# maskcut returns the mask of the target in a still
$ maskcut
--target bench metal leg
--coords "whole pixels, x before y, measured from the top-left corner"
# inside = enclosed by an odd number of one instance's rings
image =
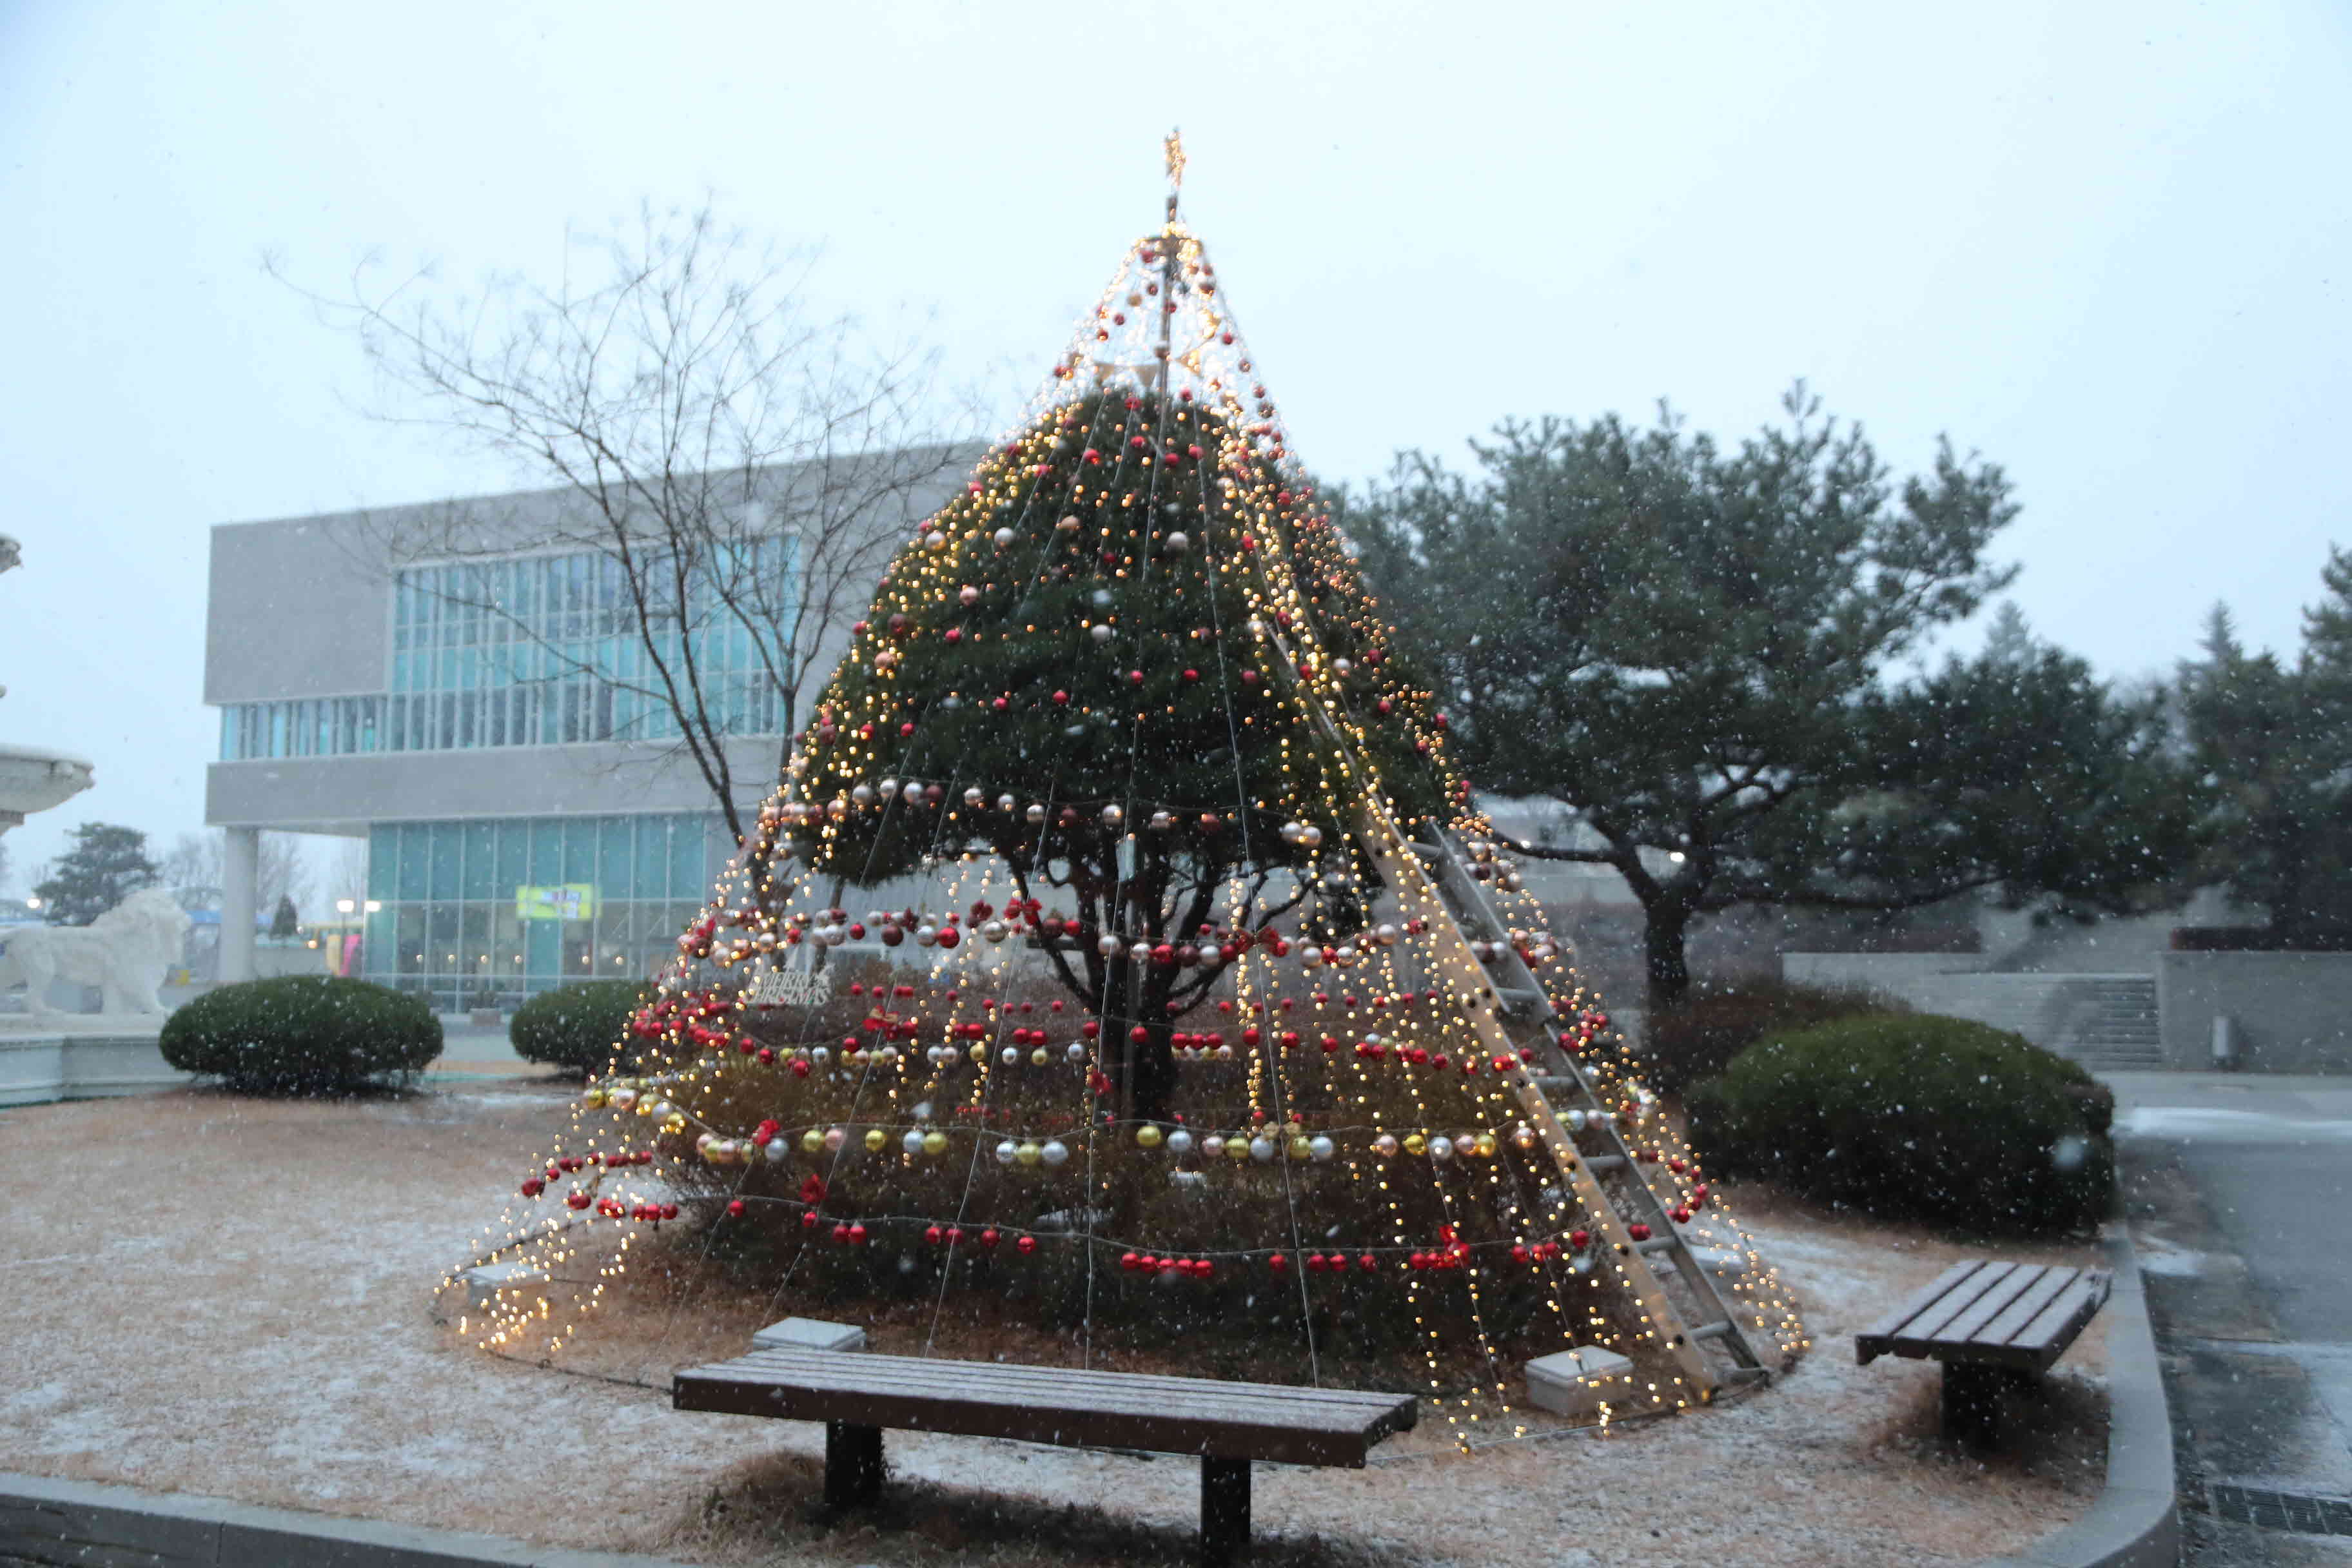
[[[2005,1394],[2021,1382],[2021,1375],[2011,1369],[1949,1360],[1943,1364],[1942,1422],[1944,1436],[1979,1449],[1994,1447],[2000,1435],[2002,1405]]]
[[[869,1502],[878,1492],[883,1474],[882,1428],[831,1420],[826,1425],[824,1501],[829,1510],[847,1509]]]
[[[1201,1560],[1205,1568],[1220,1568],[1247,1546],[1251,1526],[1250,1461],[1245,1458],[1223,1458],[1204,1455],[1202,1461],[1202,1508]]]

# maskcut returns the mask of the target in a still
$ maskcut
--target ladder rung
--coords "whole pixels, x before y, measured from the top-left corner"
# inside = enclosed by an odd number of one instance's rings
[[[1537,1088],[1548,1096],[1556,1093],[1581,1090],[1584,1087],[1578,1079],[1563,1075],[1537,1075],[1532,1080]]]
[[[1728,1319],[1701,1326],[1688,1331],[1688,1338],[1698,1341],[1726,1338],[1735,1332],[1735,1326]]]
[[[1408,847],[1413,852],[1426,858],[1434,859],[1445,858],[1445,850],[1440,847],[1424,844],[1416,841],[1408,843]]]
[[[1497,987],[1496,993],[1499,999],[1516,1005],[1541,1003],[1546,999],[1541,991],[1524,987]]]
[[[1626,1156],[1612,1154],[1602,1154],[1584,1158],[1582,1163],[1590,1171],[1604,1173],[1624,1167],[1627,1163]]]
[[[1664,1235],[1654,1235],[1648,1238],[1633,1244],[1633,1251],[1645,1256],[1672,1248],[1679,1244],[1679,1237],[1671,1234]]]

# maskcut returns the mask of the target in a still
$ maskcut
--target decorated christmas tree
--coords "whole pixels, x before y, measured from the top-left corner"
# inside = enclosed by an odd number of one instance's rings
[[[1602,1391],[1612,1410],[1680,1407],[1793,1350],[1800,1330],[1691,1154],[1674,1138],[1446,760],[1444,715],[1388,630],[1299,466],[1202,243],[1178,220],[1173,195],[1163,229],[1133,246],[1020,427],[898,551],[756,829],[557,1148],[533,1163],[482,1262],[524,1266],[461,1331],[496,1352],[552,1355],[647,1246],[753,1260],[779,1300],[864,1316],[932,1354],[945,1328],[1016,1360],[1137,1352],[1172,1370],[1410,1387],[1440,1400],[1462,1437],[1515,1419],[1518,1364],[1576,1345],[1616,1348],[1636,1369]]]

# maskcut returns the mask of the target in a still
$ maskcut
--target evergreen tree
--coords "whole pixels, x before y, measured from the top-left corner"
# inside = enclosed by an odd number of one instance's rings
[[[2035,645],[2012,610],[1978,658],[1903,683],[1894,674],[1927,637],[1968,616],[2014,574],[1985,553],[2016,510],[2001,470],[1939,450],[1932,473],[1896,483],[1858,427],[1823,419],[1801,384],[1785,403],[1790,419],[1727,451],[1668,416],[1645,432],[1615,418],[1505,425],[1473,480],[1420,456],[1343,514],[1410,645],[1427,650],[1458,720],[1462,763],[1484,789],[1559,800],[1602,838],[1598,847],[1522,845],[1525,854],[1613,867],[1643,904],[1651,1000],[1671,1005],[1688,989],[1685,939],[1693,921],[1744,902],[1878,910],[1915,907],[1981,887],[2101,909],[2137,909],[2186,855],[2192,816],[2164,751],[2161,704],[2120,702],[2077,661]]]
[[[131,827],[89,822],[71,829],[72,846],[52,864],[48,877],[32,889],[43,902],[42,915],[49,924],[86,925],[134,892],[157,884],[160,868],[147,857],[145,834]]]
[[[2205,878],[2224,887],[2233,900],[2266,910],[2273,942],[2289,948],[2338,950],[2352,947],[2352,556],[2333,548],[2322,576],[2331,596],[2305,611],[2302,656],[2292,668],[2270,653],[2249,654],[2238,640],[2225,605],[2217,605],[2209,616],[2200,660],[2182,664],[2178,687],[2194,763],[2211,795],[2211,847],[2200,866]]]
[[[1376,869],[1347,847],[1360,760],[1373,763],[1402,816],[1440,811],[1423,691],[1390,648],[1327,523],[1223,412],[1138,389],[1087,396],[1055,409],[995,455],[895,567],[850,656],[821,700],[800,784],[803,799],[843,807],[810,855],[814,870],[860,887],[885,882],[967,849],[994,853],[1012,870],[1022,899],[1060,894],[1070,934],[1046,946],[1055,975],[1086,1007],[1135,1039],[1111,1069],[1147,1114],[1162,1114],[1173,1079],[1170,1020],[1210,992],[1238,939],[1302,903],[1309,888],[1295,872],[1324,869],[1348,878],[1348,908],[1328,900],[1318,914],[1333,930],[1352,930],[1382,887]],[[1302,713],[1288,650],[1339,677],[1355,732],[1348,753]],[[1137,944],[1165,957],[1138,965],[1127,956]]]

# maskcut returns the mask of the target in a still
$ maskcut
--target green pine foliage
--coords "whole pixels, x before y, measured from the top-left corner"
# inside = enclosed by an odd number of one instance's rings
[[[85,926],[134,892],[157,884],[161,870],[146,852],[146,834],[134,828],[104,823],[84,823],[71,830],[72,845],[52,864],[50,875],[31,890],[43,901],[42,917],[48,924]]]
[[[2182,665],[2175,691],[2186,721],[2191,758],[2211,794],[2211,842],[2200,869],[2237,900],[2267,912],[2267,930],[2240,933],[2241,940],[2292,950],[2352,950],[2352,552],[2332,549],[2322,576],[2330,596],[2305,612],[2302,657],[2291,664],[2266,651],[2251,653],[2239,642],[2225,608],[2217,605],[2209,620],[2200,659]]]
[[[1347,841],[1349,802],[1377,787],[1405,819],[1438,812],[1446,802],[1431,754],[1438,724],[1430,692],[1393,651],[1330,526],[1223,416],[1180,399],[1112,393],[1065,404],[987,460],[961,496],[928,521],[898,556],[848,657],[818,702],[798,797],[834,813],[797,845],[814,874],[873,886],[966,848],[1002,856],[1022,890],[1076,921],[1076,943],[1053,959],[1066,987],[1097,1015],[1140,1020],[1152,1033],[1139,1068],[1147,1105],[1167,1088],[1167,1017],[1207,991],[1214,972],[1151,968],[1139,982],[1094,951],[1101,933],[1154,944],[1192,940],[1225,921],[1254,928],[1297,902],[1296,880],[1277,874],[1318,866]],[[1346,662],[1343,751],[1294,694],[1294,657]],[[1367,899],[1381,889],[1376,871],[1360,855],[1348,867]],[[1298,822],[1317,825],[1324,847],[1282,832]],[[1238,918],[1225,901],[1236,879],[1251,891]]]
[[[2012,623],[1980,658],[1909,674],[1927,640],[1972,614],[2015,574],[1992,558],[1994,541],[2018,510],[2001,469],[1941,447],[1930,471],[1898,481],[1857,426],[1822,417],[1801,384],[1786,401],[1789,419],[1728,447],[1666,416],[1647,430],[1608,417],[1506,424],[1466,478],[1421,457],[1345,510],[1370,578],[1396,596],[1400,635],[1425,650],[1460,721],[1458,760],[1486,791],[1556,800],[1580,821],[1582,843],[1523,847],[1529,855],[1611,865],[1643,904],[1651,1001],[1670,1006],[1689,986],[1684,942],[1695,921],[1740,904],[1899,910],[1973,890],[2121,912],[2139,910],[2192,852],[2194,805],[2157,703],[2123,700],[2073,657],[2036,646]]]

